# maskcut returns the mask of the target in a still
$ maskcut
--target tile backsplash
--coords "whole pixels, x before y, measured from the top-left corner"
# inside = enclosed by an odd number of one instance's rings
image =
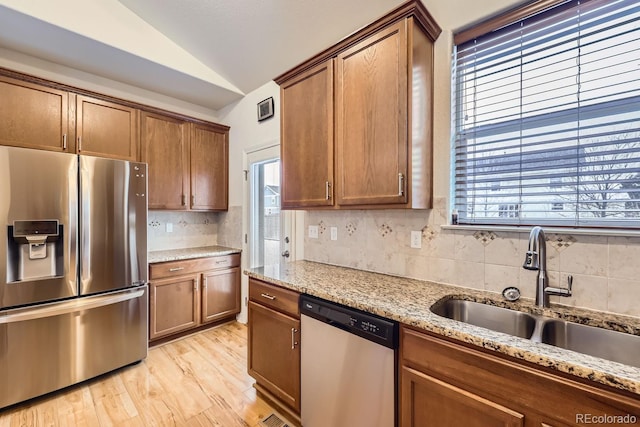
[[[150,210],[148,214],[148,250],[151,251],[171,249],[179,249],[191,247],[202,247],[218,244],[218,213],[194,212],[180,212],[154,211]],[[171,224],[173,231],[167,231],[167,224]]]
[[[242,249],[242,206],[230,206],[227,212],[200,212],[156,211],[150,210],[148,214],[148,250],[150,251],[219,245]],[[168,222],[173,228],[172,232],[167,231]]]
[[[500,293],[505,287],[516,286],[521,290],[523,297],[534,298],[537,272],[523,269],[522,265],[528,242],[528,233],[494,231],[453,230],[440,227],[448,222],[446,199],[436,199],[434,209],[424,211],[396,210],[308,211],[305,216],[305,230],[311,225],[318,225],[318,239],[311,238],[305,233],[305,258],[309,260],[401,276],[434,281]],[[573,276],[573,296],[568,298],[552,296],[551,302],[629,315],[640,317],[640,238],[557,234],[547,233],[547,264],[551,286],[566,287],[569,274]],[[411,248],[411,231],[421,231],[421,249]],[[330,227],[338,227],[338,240],[330,240]]]

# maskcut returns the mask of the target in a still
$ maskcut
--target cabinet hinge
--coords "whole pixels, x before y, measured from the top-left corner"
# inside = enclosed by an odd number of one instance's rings
[[[248,179],[248,172],[250,171],[246,170],[243,170],[244,176],[244,180],[247,181]]]
[[[244,237],[244,243],[247,244],[248,244],[248,236],[245,232]]]

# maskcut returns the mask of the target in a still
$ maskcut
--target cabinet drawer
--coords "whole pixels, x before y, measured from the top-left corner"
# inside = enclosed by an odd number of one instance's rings
[[[226,268],[239,267],[240,265],[240,254],[231,254],[233,255],[219,256],[208,258],[202,259],[207,261],[203,263],[204,270],[210,270]]]
[[[240,265],[240,254],[233,254],[231,255],[219,256],[167,262],[150,264],[150,279],[154,279],[168,277],[173,277],[218,269],[235,267]]]
[[[294,316],[299,317],[299,293],[250,278],[249,285],[249,299],[260,304],[267,306]]]

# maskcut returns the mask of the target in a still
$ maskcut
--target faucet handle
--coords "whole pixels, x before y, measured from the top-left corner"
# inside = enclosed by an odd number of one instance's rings
[[[544,288],[544,292],[547,294],[551,295],[555,295],[565,297],[570,297],[572,296],[572,292],[573,276],[569,275],[567,279],[568,283],[568,287],[566,288],[562,288],[548,287]]]

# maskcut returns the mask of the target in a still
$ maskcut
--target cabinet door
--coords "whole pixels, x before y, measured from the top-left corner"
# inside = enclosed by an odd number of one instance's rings
[[[333,161],[334,157],[333,132],[333,61],[330,60],[281,85],[281,160],[282,168],[281,191],[281,208],[290,208],[333,205]]]
[[[68,106],[69,96],[67,92],[4,77],[0,77],[0,145],[5,145],[56,151],[68,151],[67,142],[69,134]]]
[[[337,204],[342,205],[403,204],[407,202],[407,152],[408,148],[407,121],[407,56],[406,21],[401,21],[366,39],[338,55],[336,67],[336,138],[337,160]]]
[[[402,367],[401,376],[402,386],[401,393],[401,423],[402,427],[435,426],[498,427],[515,427],[524,425],[524,415],[486,399],[473,394],[420,372],[406,367]]]
[[[249,373],[256,381],[297,412],[300,410],[300,350],[299,341],[300,321],[296,319],[250,301],[248,307],[248,349],[248,367]]]
[[[161,115],[143,112],[141,119],[141,143],[141,161],[148,163],[148,209],[187,210],[189,174],[188,153],[188,123]]]
[[[240,270],[237,266],[236,268],[214,271],[203,274],[202,291],[202,323],[206,323],[234,315],[240,312]]]
[[[199,307],[198,276],[184,276],[184,277],[159,280],[150,282],[150,331],[149,336],[151,340],[195,327],[199,324]]]
[[[77,130],[77,152],[81,154],[135,161],[139,158],[138,149],[138,110],[118,104],[83,96],[77,96],[76,126]]]
[[[192,210],[219,211],[228,209],[228,131],[221,131],[201,125],[192,124],[190,147],[191,201],[190,205]]]

